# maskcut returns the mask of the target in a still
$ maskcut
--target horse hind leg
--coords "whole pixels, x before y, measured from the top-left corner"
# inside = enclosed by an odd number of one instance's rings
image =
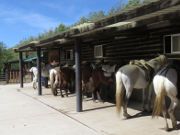
[[[154,93],[155,95],[153,88],[153,83],[150,83],[148,91],[148,95],[147,104],[147,109],[146,107],[147,111],[148,112],[152,112],[153,104],[153,102],[155,99]]]
[[[96,91],[97,98],[99,102],[103,102],[103,101],[100,94],[99,90]]]
[[[67,98],[68,96],[68,91],[70,91],[70,83],[69,85],[66,81],[66,83],[65,92]]]
[[[169,128],[167,120],[167,111],[165,102],[165,98],[162,103],[163,108],[162,106],[162,112],[166,125],[165,126],[165,130],[168,131],[169,131]]]
[[[36,82],[33,82],[33,88],[36,89],[37,89],[37,85]]]
[[[142,98],[142,105],[143,111],[146,111],[146,89],[141,90],[143,91]]]
[[[66,97],[68,97],[68,89],[66,89],[65,94],[66,92]]]
[[[94,91],[93,90],[92,95],[93,102],[95,102],[96,98],[96,91]]]
[[[126,90],[127,93],[124,98],[123,109],[123,115],[126,119],[127,118],[131,117],[130,113],[129,115],[127,111],[127,107],[129,100],[129,99],[132,93],[132,90],[127,92]]]
[[[60,93],[61,97],[65,97],[64,96],[62,92],[62,89],[60,87]]]
[[[65,91],[66,97],[68,97],[68,88],[66,88]]]
[[[170,100],[171,98],[171,103],[169,108],[168,111],[172,124],[173,129],[176,129],[177,127],[177,123],[174,113],[176,106],[177,108],[178,103],[178,99],[175,97],[171,97]]]
[[[149,83],[146,89],[145,87],[142,91],[143,91],[142,98],[142,108],[144,112],[149,112],[152,110],[150,109],[151,107],[150,108],[151,104],[152,93],[150,89],[150,88],[151,87]]]
[[[130,85],[126,87],[126,93],[124,98],[123,109],[123,115],[126,119],[127,118],[131,117],[131,115],[129,115],[127,111],[127,107],[129,100],[130,97],[132,93],[133,87],[131,87]]]

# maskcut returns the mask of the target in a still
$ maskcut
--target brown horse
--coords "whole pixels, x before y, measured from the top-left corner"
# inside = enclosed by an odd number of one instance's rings
[[[108,90],[113,87],[113,73],[114,71],[110,73],[109,71],[108,73],[111,75],[107,76],[106,77],[108,69],[106,70],[101,66],[94,68],[96,66],[94,66],[90,63],[85,63],[82,67],[82,89],[84,93],[92,92],[93,100],[97,99],[96,98],[96,95],[99,101],[105,101],[108,95]]]
[[[50,79],[51,87],[53,95],[57,96],[58,92],[58,88],[60,89],[60,93],[61,97],[64,97],[62,93],[62,90],[65,90],[66,96],[68,96],[68,89],[72,94],[74,90],[75,89],[71,86],[73,86],[74,80],[75,79],[74,70],[70,67],[57,67],[50,70]]]
[[[59,84],[60,91],[61,97],[64,97],[62,93],[62,90],[66,90],[65,91],[66,96],[68,96],[68,91],[69,89],[70,93],[73,93],[74,91],[73,85],[75,78],[75,74],[73,69],[69,67],[64,67],[60,69]]]

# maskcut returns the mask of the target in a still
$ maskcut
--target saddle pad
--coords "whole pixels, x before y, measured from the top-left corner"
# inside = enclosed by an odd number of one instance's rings
[[[109,65],[102,65],[102,69],[104,73],[104,76],[107,77],[111,77],[113,75],[111,74],[115,72],[116,65],[111,66]]]
[[[60,67],[58,66],[59,67],[55,67],[54,69],[59,72],[60,71]]]
[[[111,66],[109,65],[102,65],[102,70],[105,72],[110,73],[114,73],[115,71],[115,69],[116,65]]]

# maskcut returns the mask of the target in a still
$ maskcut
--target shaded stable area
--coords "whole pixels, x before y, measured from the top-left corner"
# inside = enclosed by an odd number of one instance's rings
[[[67,63],[71,65],[76,64],[75,78],[76,102],[77,104],[76,109],[78,112],[82,111],[82,104],[81,81],[81,65],[82,61],[94,62],[96,63],[102,60],[110,63],[117,64],[121,66],[128,63],[130,59],[131,60],[138,59],[143,59],[148,60],[155,57],[159,54],[166,54],[169,59],[179,59],[180,53],[179,43],[180,39],[180,0],[161,0],[127,11],[121,13],[98,21],[97,22],[87,23],[74,27],[67,31],[50,38],[44,40],[38,41],[34,41],[24,46],[17,48],[15,52],[19,52],[20,76],[20,84],[23,88],[23,70],[22,66],[23,64],[22,53],[27,52],[35,51],[37,54],[38,80],[38,94],[41,95],[42,94],[41,79],[41,54],[45,52],[49,52],[55,50],[59,52],[56,56],[59,60],[59,63],[62,64]],[[140,94],[134,93],[134,99],[140,100]]]

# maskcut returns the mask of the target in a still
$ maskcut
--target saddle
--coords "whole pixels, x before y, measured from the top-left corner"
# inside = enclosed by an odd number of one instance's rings
[[[143,71],[144,69],[145,75],[146,81],[147,81],[151,82],[153,78],[154,72],[153,66],[152,68],[150,65],[149,63],[148,65],[148,62],[144,60],[132,60],[128,63],[131,65],[135,65],[142,69]]]

